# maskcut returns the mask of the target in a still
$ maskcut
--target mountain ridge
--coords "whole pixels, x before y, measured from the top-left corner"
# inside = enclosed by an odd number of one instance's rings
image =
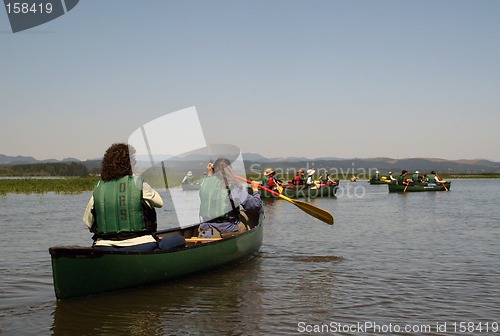
[[[440,158],[424,158],[420,157],[399,159],[387,157],[361,158],[352,158],[322,157],[311,159],[303,157],[281,157],[267,158],[259,154],[253,153],[243,153],[242,155],[247,166],[258,164],[263,169],[270,167],[274,169],[280,167],[308,168],[313,167],[317,170],[323,168],[327,169],[350,170],[369,170],[392,171],[395,173],[404,169],[411,171],[417,170],[422,171],[429,171],[433,170],[440,171],[444,173],[500,173],[500,162],[483,159],[467,159],[451,160]],[[83,161],[75,158],[65,158],[61,160],[52,159],[38,160],[31,156],[11,156],[0,154],[0,166],[31,164],[54,163],[68,163],[75,162],[94,167],[94,169],[100,165],[101,158]],[[203,161],[202,157],[195,157],[193,161]]]

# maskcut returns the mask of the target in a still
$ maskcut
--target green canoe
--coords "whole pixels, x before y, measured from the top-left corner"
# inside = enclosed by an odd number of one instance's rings
[[[413,192],[436,191],[445,191],[450,189],[451,183],[452,182],[445,182],[444,185],[439,183],[434,185],[419,184],[415,185],[409,185],[407,188],[406,185],[388,184],[389,192]]]
[[[183,191],[192,190],[199,190],[201,186],[201,184],[199,183],[185,183],[181,185]]]
[[[322,185],[317,188],[306,188],[302,186],[287,185],[283,187],[283,190],[281,194],[290,198],[306,198],[329,197],[334,197],[336,193],[339,186],[339,180],[336,180],[335,184]],[[262,198],[278,198],[278,197],[264,190],[260,189],[259,192]]]
[[[382,178],[378,180],[376,179],[370,179],[369,182],[372,185],[382,185],[390,184],[392,181],[390,179],[386,178]]]
[[[263,214],[255,222],[251,230],[228,238],[206,242],[188,242],[186,246],[169,251],[114,252],[107,252],[89,247],[51,247],[49,251],[52,261],[53,280],[56,297],[60,299],[65,299],[135,287],[162,282],[192,274],[213,269],[252,258],[260,249],[263,237]],[[180,234],[186,237],[196,236],[198,231],[198,224],[187,228],[162,231],[159,237],[175,234]]]

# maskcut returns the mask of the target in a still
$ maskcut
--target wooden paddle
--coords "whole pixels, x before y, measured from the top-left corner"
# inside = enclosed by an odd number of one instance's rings
[[[298,207],[303,211],[312,216],[326,223],[331,225],[334,223],[334,219],[332,215],[328,212],[311,204],[304,202],[292,199],[277,192],[267,188],[259,184],[259,188],[268,192],[293,204]],[[242,181],[246,182],[251,184],[251,181],[247,180],[242,177],[235,175],[235,177]]]
[[[447,193],[449,191],[445,184],[441,179],[437,173],[436,175],[439,179],[441,182],[441,183],[445,189]]]
[[[279,193],[281,194],[283,192],[283,188],[277,181],[273,176],[273,178],[274,182],[276,183],[276,187]]]
[[[407,189],[410,184],[410,181],[409,183],[407,179],[406,184],[406,188],[405,186],[404,191],[405,193]]]

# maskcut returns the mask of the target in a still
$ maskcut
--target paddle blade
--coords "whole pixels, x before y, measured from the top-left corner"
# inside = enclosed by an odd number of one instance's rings
[[[311,204],[296,200],[291,200],[291,203],[295,205],[308,214],[330,225],[334,225],[334,219],[332,214],[326,211]]]

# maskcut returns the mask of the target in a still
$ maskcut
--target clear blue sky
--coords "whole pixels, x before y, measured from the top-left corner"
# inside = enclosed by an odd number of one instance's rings
[[[285,156],[364,158],[383,156],[396,158],[415,157],[440,157],[449,159],[482,158],[500,161],[500,0],[385,1],[285,0],[271,1],[166,1],[82,0],[73,10],[53,21],[26,31],[12,34],[4,7],[0,8],[0,82],[2,121],[0,125],[0,154],[33,156],[38,159],[74,157],[84,160],[101,156],[110,143],[125,141],[137,127],[165,114],[196,105],[207,142],[228,143],[238,145],[243,152],[254,152],[268,157]]]

